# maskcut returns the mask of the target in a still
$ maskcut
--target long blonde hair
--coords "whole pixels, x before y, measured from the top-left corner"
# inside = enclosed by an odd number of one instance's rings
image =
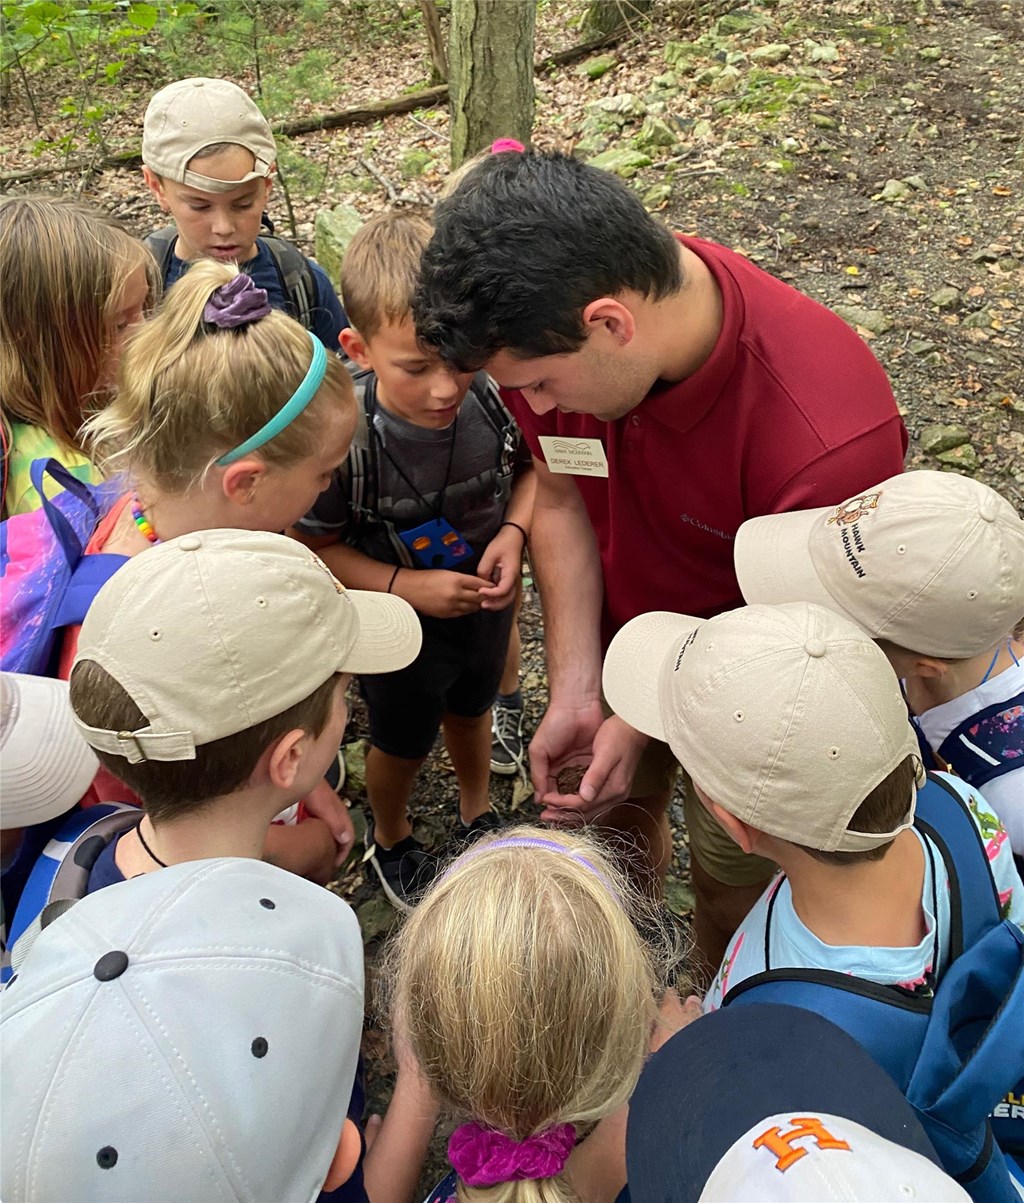
[[[218,458],[250,437],[276,415],[305,378],[313,354],[308,330],[279,309],[242,327],[223,329],[204,323],[203,311],[212,293],[239,275],[236,265],[199,259],[169,291],[156,317],[131,335],[121,360],[116,400],[89,422],[86,431],[95,455],[107,471],[125,470],[167,494],[183,494],[200,483]],[[355,407],[351,378],[338,357],[330,354],[324,384],[305,410],[254,454],[268,463],[287,467],[317,452],[329,407]]]
[[[139,267],[146,269],[150,304],[159,293],[159,273],[153,256],[112,217],[89,205],[63,197],[19,196],[0,199],[0,389],[5,419],[38,425],[63,446],[82,451],[80,429],[102,384],[112,340],[114,320],[129,276]]]
[[[389,969],[393,1023],[405,1035],[422,1073],[436,1096],[456,1113],[521,1141],[562,1123],[575,1125],[578,1136],[629,1100],[651,1038],[665,965],[639,936],[633,921],[641,906],[624,876],[590,835],[520,826],[478,843],[460,857],[417,906],[392,947]],[[482,1187],[457,1186],[462,1203],[559,1203],[574,1197],[563,1173],[554,1177]],[[527,845],[504,846],[509,839],[530,841]]]

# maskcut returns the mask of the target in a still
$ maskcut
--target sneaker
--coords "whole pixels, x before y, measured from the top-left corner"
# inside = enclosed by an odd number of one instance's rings
[[[363,859],[372,866],[388,899],[397,910],[407,914],[411,912],[422,894],[432,882],[437,872],[438,863],[417,840],[409,836],[387,851],[375,844],[373,822],[367,824],[366,840],[366,852]]]
[[[463,825],[461,821],[457,824],[452,837],[452,843],[458,852],[465,849],[483,835],[496,831],[505,825],[499,816],[493,809],[489,809],[475,819],[467,826]]]
[[[504,776],[511,776],[524,772],[524,756],[523,731],[524,713],[522,707],[507,707],[498,702],[492,707],[492,741],[490,767],[493,774]]]

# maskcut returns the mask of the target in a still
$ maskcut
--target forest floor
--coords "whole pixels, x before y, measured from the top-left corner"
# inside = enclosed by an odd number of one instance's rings
[[[589,60],[539,77],[535,145],[572,151],[583,138],[590,154],[608,154],[670,226],[729,245],[840,313],[861,332],[887,370],[911,435],[909,466],[946,466],[975,474],[1004,493],[1020,509],[1024,503],[1024,141],[1022,131],[1024,15],[1018,0],[754,0],[743,8],[662,2],[651,25]],[[366,217],[393,202],[428,205],[447,175],[447,112],[431,109],[364,125],[289,141],[290,198],[298,241],[312,251],[314,213],[325,206],[348,202]],[[353,5],[329,4],[327,17],[308,35],[325,59],[326,85],[286,107],[289,117],[384,98],[424,84],[423,31],[412,21],[387,24],[381,3],[357,6],[378,14],[372,26],[354,19]],[[122,104],[105,135],[111,145],[137,142],[148,92],[181,74],[221,71],[216,29],[210,24],[205,59],[183,71],[172,54],[121,83]],[[161,222],[134,170],[58,177],[35,187],[80,189],[143,232]],[[423,838],[442,846],[455,818],[457,794],[449,763],[439,751],[420,776],[413,805]],[[536,594],[527,587],[522,618],[524,695],[531,730],[545,707],[543,634]],[[371,954],[396,920],[356,856],[335,887],[356,905]],[[54,158],[31,153],[39,137],[24,99],[13,89],[4,106],[2,137],[6,171]],[[571,21],[582,5],[551,1],[541,6],[537,54],[566,48],[581,38]],[[390,1087],[390,1060],[382,1025],[370,1023],[365,1037],[371,1102],[380,1107]],[[666,891],[669,908],[684,916],[692,905],[680,809],[672,808],[677,856]],[[348,793],[361,822],[364,715],[357,704],[350,729]],[[530,819],[537,811],[511,780],[494,778],[494,804],[506,816]],[[37,108],[56,111],[60,80],[38,80]],[[444,1169],[443,1141],[437,1140],[424,1181]],[[233,77],[252,87],[243,69]]]

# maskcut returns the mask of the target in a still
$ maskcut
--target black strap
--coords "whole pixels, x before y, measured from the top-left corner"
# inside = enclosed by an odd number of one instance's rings
[[[271,232],[260,235],[259,240],[266,245],[279,280],[281,291],[291,315],[308,329],[312,326],[313,315],[318,303],[316,281],[307,259],[293,244],[273,234],[268,218],[264,222]],[[172,225],[152,233],[146,237],[145,242],[157,261],[162,279],[166,277],[170,267],[178,234],[177,228]]]

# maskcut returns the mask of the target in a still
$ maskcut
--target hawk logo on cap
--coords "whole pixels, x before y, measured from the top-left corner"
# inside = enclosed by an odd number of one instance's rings
[[[310,555],[311,562],[324,572],[331,580],[338,594],[342,594],[346,592],[345,586],[337,579],[323,560],[311,552]]]
[[[835,514],[828,518],[827,524],[833,524],[848,525],[858,521],[878,506],[882,494],[881,490],[877,492],[857,497],[837,507]]]
[[[783,1173],[807,1154],[808,1150],[801,1146],[793,1147],[795,1141],[809,1138],[821,1149],[850,1151],[851,1147],[847,1142],[832,1135],[824,1126],[820,1118],[796,1116],[791,1119],[792,1127],[784,1131],[777,1126],[770,1127],[753,1141],[753,1148],[765,1148],[776,1157],[776,1169]]]

